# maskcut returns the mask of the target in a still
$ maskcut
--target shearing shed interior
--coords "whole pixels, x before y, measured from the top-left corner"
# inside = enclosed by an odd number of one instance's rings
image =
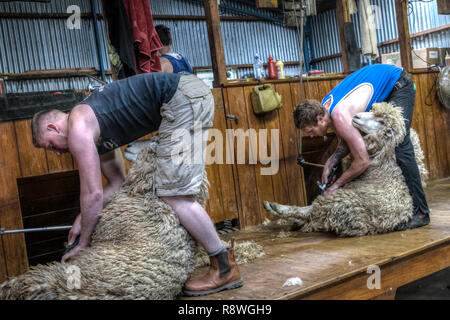
[[[187,305],[194,300],[371,300],[450,299],[450,0],[50,0],[18,1],[0,0],[0,299],[110,299],[183,300]]]

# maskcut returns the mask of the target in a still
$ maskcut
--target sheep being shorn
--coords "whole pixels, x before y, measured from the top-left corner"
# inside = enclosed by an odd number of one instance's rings
[[[0,285],[0,299],[173,299],[179,294],[189,275],[194,269],[196,245],[186,230],[181,226],[177,217],[170,207],[157,197],[153,192],[154,154],[150,147],[140,152],[137,161],[130,171],[123,186],[114,196],[102,212],[101,218],[92,237],[91,246],[71,259],[65,264],[57,262],[33,267],[24,274],[10,279]],[[205,178],[199,199],[202,204],[207,194],[207,184]]]
[[[400,168],[396,163],[395,152],[395,147],[402,142],[406,133],[401,108],[394,107],[386,103],[373,104],[372,111],[358,114],[353,120],[354,126],[359,129],[362,134],[371,160],[369,168],[360,176],[332,194],[327,196],[319,195],[310,206],[302,207],[290,206],[264,201],[264,206],[268,211],[282,219],[296,224],[304,232],[330,231],[340,236],[359,236],[383,233],[394,231],[396,226],[409,220],[413,213],[412,199],[410,195]],[[416,133],[411,128],[412,141],[415,145],[416,153],[416,160],[421,171],[422,179],[426,176],[426,170],[423,164],[423,156]]]
[[[91,246],[64,264],[57,262],[35,266],[23,275],[11,278],[0,285],[0,299],[173,299],[180,294],[184,284],[193,270],[209,263],[207,253],[198,246],[185,229],[180,224],[176,214],[170,207],[153,193],[153,180],[155,169],[154,160],[158,137],[156,136],[150,140],[134,142],[125,152],[127,158],[135,163],[129,172],[123,185],[103,211],[92,238]],[[238,264],[247,263],[265,254],[263,248],[252,241],[248,241],[235,244],[235,256]],[[208,196],[208,183],[205,172],[200,194],[194,197],[203,207]]]

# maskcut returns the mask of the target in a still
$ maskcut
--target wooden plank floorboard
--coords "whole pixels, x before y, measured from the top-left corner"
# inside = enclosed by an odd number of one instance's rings
[[[266,255],[240,267],[245,286],[237,289],[225,291],[204,297],[190,298],[183,297],[183,299],[268,299],[321,298],[365,299],[387,294],[397,288],[391,288],[395,285],[399,286],[450,266],[450,178],[429,183],[426,192],[431,212],[431,224],[417,229],[372,236],[353,238],[339,238],[332,234],[291,232],[289,237],[279,238],[277,236],[281,230],[286,230],[286,226],[273,229],[254,228],[227,234],[227,237],[236,237],[236,242],[252,240],[263,246]],[[380,267],[382,284],[380,289],[370,290],[366,287],[366,281],[371,275],[368,271],[368,267],[373,265]],[[304,282],[302,286],[283,287],[284,282],[290,277],[299,277]],[[195,271],[193,276],[204,273],[207,267]]]

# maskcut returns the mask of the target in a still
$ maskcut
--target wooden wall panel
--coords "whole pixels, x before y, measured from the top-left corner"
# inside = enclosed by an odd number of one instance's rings
[[[437,73],[422,73],[412,75],[418,89],[417,90],[413,127],[417,130],[425,156],[425,164],[430,174],[429,175],[430,180],[434,180],[444,178],[450,176],[450,145],[449,141],[450,131],[449,121],[450,116],[450,112],[441,105],[436,95],[435,84]]]
[[[257,225],[261,223],[261,218],[259,199],[255,170],[253,165],[248,164],[248,149],[249,144],[247,144],[246,151],[246,164],[237,164],[237,160],[236,153],[234,156],[235,170],[235,180],[237,184],[236,192],[238,193],[238,198],[239,218],[241,227],[244,228],[248,226]],[[249,128],[249,124],[246,110],[247,108],[243,87],[234,87],[230,88],[224,89],[224,98],[226,114],[233,114],[238,120],[238,125],[234,121],[228,120],[227,127],[235,130],[240,129],[247,131]],[[236,140],[233,142],[234,150],[236,150]]]
[[[7,271],[8,276],[20,275],[28,269],[28,262],[25,244],[24,234],[12,234],[10,235],[3,235],[3,242]],[[19,229],[23,228],[21,219],[19,202],[17,202],[0,208],[0,224],[2,228],[9,229]]]
[[[264,115],[254,115],[251,99],[251,93],[254,87],[252,86],[246,86],[244,89],[244,93],[245,109],[247,118],[248,128],[251,129],[256,130],[257,136],[255,160],[257,158],[257,164],[253,165],[258,199],[259,211],[258,224],[262,223],[269,215],[263,207],[263,201],[275,201],[273,180],[270,175],[262,175],[261,173],[264,166],[260,163],[261,157],[259,150],[259,136],[260,138],[259,130],[263,130],[268,129],[264,120]],[[262,147],[269,151],[268,145]],[[276,120],[268,120],[268,122]],[[269,127],[273,127],[272,123]],[[270,139],[269,134],[267,139]]]
[[[62,155],[57,155],[55,152],[46,150],[46,154],[48,169],[49,173],[54,173],[59,172],[70,171],[74,169],[73,163],[74,161],[70,153],[60,154]]]
[[[427,142],[427,150],[429,166],[428,169],[430,173],[430,179],[433,180],[439,177],[439,173],[437,151],[435,140],[436,140],[434,127],[433,110],[432,106],[428,106],[424,103],[426,99],[428,93],[430,89],[427,86],[427,79],[423,76],[419,76],[419,82],[417,85],[417,89],[420,90],[422,99],[421,104],[422,108],[422,112],[424,119],[425,135],[425,139]]]
[[[418,133],[424,155],[424,163],[426,168],[429,169],[429,162],[428,143],[425,134],[425,129],[424,114],[423,110],[426,106],[423,102],[425,97],[422,97],[422,91],[419,87],[421,86],[420,79],[421,75],[413,75],[412,78],[416,85],[416,90],[415,107],[413,115],[413,121],[412,126],[416,131]]]
[[[273,135],[276,131],[278,135],[276,142],[275,150],[278,150],[278,171],[267,177],[271,177],[272,183],[273,201],[284,204],[288,204],[290,199],[289,194],[288,180],[286,167],[285,152],[282,137],[282,128],[280,122],[279,113],[280,109],[275,111],[268,113],[263,116],[264,123],[267,130],[267,154],[272,154],[272,133]],[[265,210],[263,209],[264,217],[271,218],[275,218]],[[282,96],[282,102],[290,99],[290,96]],[[274,164],[271,164],[271,170],[274,170]],[[263,167],[269,168],[269,164]],[[260,153],[258,157],[262,157]],[[282,108],[286,108],[283,105]],[[268,199],[262,199],[269,201]]]
[[[48,173],[48,168],[46,155],[46,151],[41,148],[35,148],[32,142],[31,131],[31,120],[21,120],[15,122],[15,126],[17,137],[17,141],[19,153],[19,158],[21,167],[22,175],[20,176],[24,177],[40,175]]]
[[[297,100],[292,95],[290,84],[277,84],[275,88],[282,97],[283,106],[278,112],[280,123],[280,137],[284,152],[284,156],[283,161],[285,162],[286,170],[286,179],[289,198],[289,204],[301,206],[306,205],[305,190],[303,171],[301,166],[297,165],[297,159],[299,151],[299,131],[293,123],[293,111],[297,105],[293,102]]]
[[[212,92],[214,97],[215,107],[215,115],[213,128],[220,131],[222,138],[223,158],[218,160],[224,163],[213,163],[206,166],[207,173],[210,184],[209,193],[210,198],[207,203],[207,211],[214,223],[238,218],[239,216],[235,187],[233,176],[233,164],[227,164],[226,158],[226,150],[228,143],[226,139],[226,128],[225,111],[222,93],[222,89],[213,89]],[[211,146],[211,142],[216,143],[211,140],[209,146]],[[210,160],[208,163],[214,162]],[[210,132],[210,139],[211,137],[211,130]],[[208,157],[209,152],[207,152]]]
[[[17,202],[17,191],[16,178],[20,176],[20,168],[18,158],[16,134],[15,135],[14,124],[11,122],[0,123],[0,186],[1,184],[0,193],[0,206],[2,206]]]
[[[293,100],[298,103],[300,89],[292,91],[290,83],[276,84],[275,88],[282,95],[283,107],[277,111],[261,115],[254,114],[251,102],[251,92],[255,86],[232,87],[224,89],[226,96],[227,113],[232,114],[239,119],[239,124],[229,121],[229,127],[235,130],[239,128],[243,130],[253,129],[257,131],[257,142],[259,145],[259,130],[267,130],[268,138],[266,148],[269,156],[271,152],[271,133],[278,129],[278,154],[279,160],[277,173],[272,175],[261,175],[261,168],[270,168],[270,164],[262,165],[260,161],[261,155],[258,147],[256,151],[258,162],[250,165],[249,144],[246,145],[246,163],[236,165],[236,175],[238,198],[240,202],[241,220],[241,225],[248,226],[260,224],[267,218],[273,218],[264,208],[262,204],[264,200],[288,204],[306,205],[306,197],[303,174],[303,170],[296,163],[298,153],[299,135],[293,123],[292,114],[295,105]],[[318,90],[317,84],[313,90]]]
[[[426,88],[428,88],[430,98],[426,102],[426,107],[429,107],[433,113],[433,123],[432,127],[435,132],[435,141],[437,153],[437,178],[442,178],[450,176],[449,164],[447,154],[449,150],[447,150],[447,142],[449,139],[450,129],[448,126],[446,119],[450,112],[441,105],[437,97],[435,84],[438,73],[427,73],[425,77]],[[427,105],[431,103],[431,107]]]
[[[278,167],[278,172],[271,175],[273,185],[274,201],[281,203],[289,203],[290,196],[290,191],[288,182],[288,178],[286,158],[287,151],[284,146],[282,136],[282,128],[280,116],[280,110],[267,114],[264,118],[266,126],[269,130],[268,139],[268,152],[272,153],[272,144],[276,141],[277,146],[275,150],[278,150],[278,156],[279,160]],[[272,140],[273,134],[277,131],[278,136],[277,140]],[[286,96],[285,98],[287,101],[290,97]],[[274,165],[272,165],[272,170],[275,170]]]
[[[291,99],[294,110],[301,100],[305,99],[307,96],[306,90],[306,86],[303,81],[301,87],[299,83],[290,83],[289,85],[291,93]],[[307,193],[306,191],[308,187],[305,183],[305,173],[303,168],[299,166],[300,170],[300,174],[298,178],[301,182],[300,189],[301,187],[303,195],[302,197],[303,201],[300,202],[299,205],[307,205]],[[295,154],[296,160],[301,147],[303,143],[303,140],[300,131],[296,129],[294,124],[294,126],[296,133],[295,149],[291,150],[292,153]],[[292,115],[289,116],[293,122]],[[293,148],[293,146],[290,147]]]
[[[0,182],[1,186],[0,191],[0,227],[6,229],[18,229],[22,228],[22,220],[18,197],[18,192],[16,180],[20,175],[20,169],[17,148],[17,141],[13,122],[4,122],[0,124]],[[28,269],[28,263],[26,253],[25,242],[23,234],[1,235],[3,251],[2,253],[3,259],[0,263],[5,266],[0,269],[6,270],[8,276],[21,274]]]
[[[4,252],[4,248],[3,241],[2,237],[0,237],[0,283],[1,283],[6,280],[7,276],[7,272],[6,261]]]

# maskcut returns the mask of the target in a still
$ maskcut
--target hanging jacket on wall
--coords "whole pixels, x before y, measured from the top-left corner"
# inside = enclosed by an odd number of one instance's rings
[[[153,21],[148,0],[124,0],[125,7],[129,20],[133,34],[136,65],[136,73],[161,72],[162,70],[158,54],[158,50],[162,48],[162,44],[154,27]]]
[[[133,35],[125,9],[123,2],[123,0],[109,0],[104,2],[103,0],[105,16],[106,14],[108,35],[110,42],[117,52],[123,65],[118,74],[118,78],[120,79],[131,76],[136,74],[135,67],[135,62],[133,42]]]

